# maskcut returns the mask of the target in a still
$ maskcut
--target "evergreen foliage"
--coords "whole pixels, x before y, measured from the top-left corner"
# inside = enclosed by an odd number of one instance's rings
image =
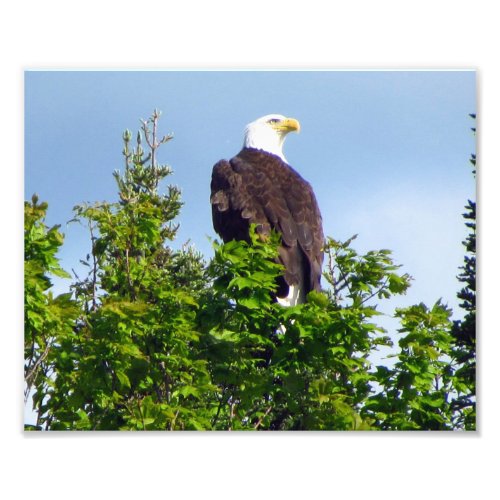
[[[463,320],[455,321],[452,329],[453,341],[453,354],[460,365],[458,372],[461,384],[470,388],[470,392],[461,396],[455,401],[455,405],[464,413],[467,427],[471,428],[475,427],[476,411],[475,389],[476,371],[476,201],[468,200],[463,217],[469,232],[463,244],[465,248],[464,264],[461,268],[462,272],[458,275],[458,280],[465,285],[456,296],[461,300],[460,307],[466,312]],[[470,161],[474,178],[476,174],[476,155],[471,153]],[[471,118],[475,120],[477,115],[471,114]],[[472,127],[472,132],[476,135],[476,128]]]

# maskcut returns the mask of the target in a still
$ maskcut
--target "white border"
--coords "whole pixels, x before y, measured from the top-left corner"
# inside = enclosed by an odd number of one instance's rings
[[[6,27],[0,35],[3,49],[1,141],[5,180],[1,206],[2,220],[7,222],[2,244],[4,314],[2,376],[4,391],[1,414],[3,489],[14,494],[50,498],[146,498],[152,494],[193,498],[322,498],[326,496],[357,498],[487,498],[496,488],[497,462],[498,375],[487,368],[496,364],[500,334],[488,311],[499,292],[490,285],[498,281],[498,252],[494,234],[498,229],[498,128],[500,84],[497,67],[498,17],[493,10],[494,2],[479,2],[422,0],[418,2],[380,1],[333,2],[253,1],[172,2],[90,1],[75,4],[50,0],[43,2],[27,0],[20,3],[10,2],[3,15]],[[478,69],[479,97],[480,262],[481,388],[480,432],[474,435],[316,433],[250,434],[211,433],[201,434],[80,434],[22,435],[21,365],[22,349],[19,338],[22,327],[22,260],[23,69],[300,69]]]

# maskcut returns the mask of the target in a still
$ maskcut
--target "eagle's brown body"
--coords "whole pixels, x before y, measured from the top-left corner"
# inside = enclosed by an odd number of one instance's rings
[[[322,219],[316,199],[311,187],[299,174],[278,156],[261,150],[244,147],[240,153],[229,161],[221,160],[213,168],[211,187],[211,200],[214,229],[220,234],[224,242],[232,240],[248,240],[249,225],[253,223],[257,225],[257,231],[265,235],[272,228],[281,234],[282,242],[279,251],[279,260],[285,266],[284,279],[280,281],[277,297],[286,297],[290,286],[300,286],[302,299],[311,290],[320,290],[320,284],[324,239],[322,227]]]

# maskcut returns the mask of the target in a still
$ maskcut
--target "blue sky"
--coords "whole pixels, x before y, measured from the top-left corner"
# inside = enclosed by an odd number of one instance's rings
[[[180,186],[185,204],[180,216],[181,228],[176,246],[190,240],[208,259],[212,254],[209,237],[215,237],[211,221],[209,187],[212,166],[221,158],[230,158],[241,149],[243,128],[248,122],[271,112],[298,118],[302,128],[300,134],[289,134],[284,148],[287,159],[313,186],[323,215],[325,234],[341,240],[359,233],[354,247],[360,251],[383,248],[391,248],[395,259],[415,280],[408,294],[391,305],[407,305],[422,301],[431,304],[440,297],[456,310],[457,272],[464,256],[461,242],[466,235],[461,214],[468,198],[475,198],[475,184],[467,161],[475,149],[475,139],[470,129],[474,124],[468,115],[476,112],[476,74],[472,71],[174,71],[154,72],[29,71],[25,73],[25,195],[28,200],[35,191],[49,205],[48,224],[62,224],[66,240],[60,255],[64,269],[79,269],[78,262],[89,250],[88,234],[76,224],[65,225],[73,216],[71,207],[84,201],[117,200],[112,171],[123,168],[121,135],[124,129],[139,130],[139,118],[147,118],[154,108],[161,110],[160,131],[173,133],[175,138],[161,149],[160,160],[172,166],[174,173],[169,182]],[[57,283],[56,292],[64,289],[64,283]]]

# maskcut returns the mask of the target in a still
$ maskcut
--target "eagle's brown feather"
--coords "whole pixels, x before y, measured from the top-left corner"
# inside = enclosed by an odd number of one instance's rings
[[[232,240],[248,240],[249,225],[254,223],[261,234],[268,234],[272,228],[281,234],[282,242],[279,252],[279,260],[285,266],[284,281],[279,285],[278,297],[287,297],[289,286],[300,284],[303,280],[304,296],[312,290],[320,290],[321,269],[323,260],[322,248],[324,243],[321,214],[311,186],[296,171],[274,154],[251,148],[244,148],[240,153],[229,161],[221,160],[213,167],[211,186],[211,202],[214,228],[225,242]]]

